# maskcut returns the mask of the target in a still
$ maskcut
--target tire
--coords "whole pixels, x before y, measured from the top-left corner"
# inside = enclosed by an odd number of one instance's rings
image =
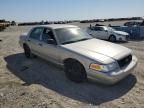
[[[84,82],[87,78],[87,76],[84,68],[83,65],[78,62],[74,60],[70,60],[72,61],[69,61],[65,63],[64,64],[65,73],[68,79],[70,79],[70,80],[75,82],[78,83]]]
[[[116,42],[116,36],[112,35],[109,37],[109,41],[112,42]]]
[[[32,56],[30,49],[27,45],[24,45],[24,53],[26,57],[27,58],[31,58],[31,54]]]

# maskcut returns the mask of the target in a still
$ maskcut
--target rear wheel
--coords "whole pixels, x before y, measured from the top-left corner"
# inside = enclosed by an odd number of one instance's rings
[[[31,58],[31,54],[32,56],[30,49],[27,45],[24,45],[24,53],[27,58]]]
[[[112,35],[109,37],[109,41],[112,42],[116,42],[116,36]]]
[[[72,61],[68,61],[64,63],[65,69],[65,73],[68,78],[73,81],[78,83],[82,82],[87,79],[86,73],[84,68],[83,65],[78,62],[74,60],[70,60]]]

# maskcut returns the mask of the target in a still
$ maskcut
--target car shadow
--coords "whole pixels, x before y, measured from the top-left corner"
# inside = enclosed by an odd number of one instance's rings
[[[126,44],[130,42],[143,42],[144,40],[144,39],[138,40],[134,39],[132,40],[132,39],[126,42],[114,42],[117,44]]]
[[[11,72],[19,78],[24,81],[26,85],[37,84],[39,84],[58,93],[62,95],[73,99],[78,101],[90,104],[99,105],[99,104],[114,100],[124,95],[130,90],[134,87],[137,81],[135,76],[131,74],[126,78],[120,82],[115,85],[111,86],[106,86],[90,81],[83,83],[79,83],[79,84],[69,81],[65,76],[63,69],[48,62],[39,58],[33,59],[26,59],[23,53],[19,53],[19,54],[12,55],[5,57],[5,61],[7,62],[7,67],[10,71]]]

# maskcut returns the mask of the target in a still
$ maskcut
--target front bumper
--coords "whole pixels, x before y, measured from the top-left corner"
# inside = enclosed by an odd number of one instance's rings
[[[127,35],[125,36],[117,36],[116,40],[118,41],[122,41],[127,42],[129,40],[129,36]]]
[[[106,73],[96,71],[89,69],[88,73],[87,74],[89,79],[95,80],[96,81],[100,83],[111,85],[117,83],[118,82],[127,76],[133,71],[137,64],[137,59],[134,55],[131,62],[128,66],[127,66],[120,70],[116,70],[112,72]]]

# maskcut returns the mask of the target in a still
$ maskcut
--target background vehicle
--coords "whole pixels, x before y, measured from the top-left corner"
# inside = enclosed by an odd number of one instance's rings
[[[132,22],[128,22],[124,23],[124,26],[131,26],[129,27],[134,26],[140,26],[142,22],[138,22],[134,21]]]
[[[70,25],[50,25],[46,26],[41,26],[35,27],[27,34],[23,34],[20,38],[20,44],[24,49],[26,57],[30,58],[33,54],[41,57],[56,64],[63,66],[67,77],[71,80],[77,82],[82,82],[89,78],[93,79],[101,83],[108,84],[113,84],[119,81],[128,75],[129,75],[132,70],[133,70],[137,63],[137,61],[136,57],[132,54],[131,50],[125,47],[108,42],[107,42],[93,38],[81,29],[79,27]]]
[[[112,42],[119,41],[123,41],[127,42],[129,37],[129,34],[125,32],[121,31],[118,31],[110,27],[104,26],[93,26],[95,27],[88,28],[87,32],[94,37],[100,39],[108,40]]]

